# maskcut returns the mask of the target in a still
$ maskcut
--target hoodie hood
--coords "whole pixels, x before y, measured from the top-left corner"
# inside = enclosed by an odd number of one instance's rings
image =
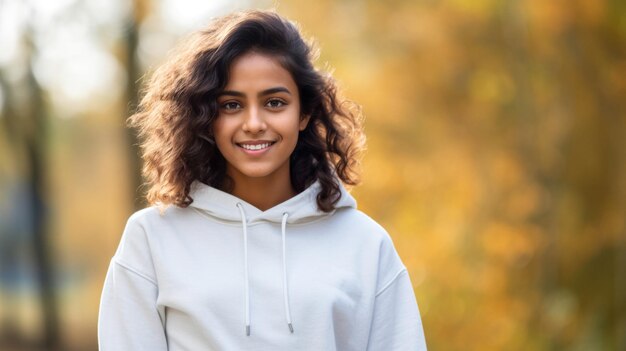
[[[345,189],[340,181],[339,184],[341,196],[333,211],[328,213],[318,210],[316,198],[321,186],[318,180],[303,191],[295,196],[265,211],[260,210],[254,206],[230,194],[195,180],[191,187],[190,194],[193,200],[190,206],[197,210],[224,221],[241,223],[243,236],[244,288],[245,334],[251,336],[251,330],[248,255],[248,241],[247,226],[258,221],[264,221],[281,223],[282,253],[282,274],[284,306],[286,323],[290,332],[295,332],[292,324],[289,300],[289,292],[287,274],[286,249],[286,241],[287,224],[301,223],[315,220],[320,217],[332,215],[337,209],[347,207],[356,208],[356,201]]]
[[[331,215],[337,209],[347,207],[356,208],[356,201],[347,191],[341,182],[338,182],[342,196],[335,205],[335,210],[328,213],[318,210],[316,198],[321,188],[319,180],[317,180],[303,191],[295,196],[265,211],[260,210],[254,206],[235,196],[198,181],[193,181],[189,194],[193,200],[191,206],[221,220],[235,222],[241,222],[241,217],[237,203],[241,204],[249,223],[260,221],[266,221],[280,223],[284,213],[288,213],[287,223],[301,223],[311,221],[323,216]]]

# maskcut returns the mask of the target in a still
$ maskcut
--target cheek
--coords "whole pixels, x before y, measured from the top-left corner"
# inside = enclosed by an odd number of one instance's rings
[[[229,140],[230,138],[229,128],[228,124],[223,121],[222,119],[219,119],[214,122],[213,128],[213,132],[215,140],[219,143],[220,141]]]
[[[227,125],[223,123],[219,123],[216,121],[213,126],[213,135],[215,142],[217,148],[222,155],[228,154],[229,150],[229,147],[231,143],[231,135],[228,131]]]
[[[300,119],[296,117],[296,119],[292,116],[287,123],[285,123],[282,127],[283,136],[284,135],[288,135],[290,139],[291,138],[295,139],[298,137],[300,130]]]

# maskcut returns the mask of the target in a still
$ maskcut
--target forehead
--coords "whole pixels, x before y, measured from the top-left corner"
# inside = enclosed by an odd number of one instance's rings
[[[290,90],[296,89],[296,84],[290,72],[283,67],[277,57],[267,54],[253,52],[249,52],[235,59],[232,63],[229,69],[229,77],[226,88],[228,90],[244,90],[265,89],[269,87],[282,86],[286,87]]]

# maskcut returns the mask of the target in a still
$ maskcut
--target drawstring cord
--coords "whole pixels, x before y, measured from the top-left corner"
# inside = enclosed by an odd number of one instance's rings
[[[247,221],[242,203],[237,203],[240,212],[243,230],[244,252],[244,275],[245,283],[244,281],[245,293],[245,323],[246,335],[250,337],[250,328],[249,277],[248,270]],[[287,279],[286,260],[286,225],[288,217],[288,213],[283,213],[281,224],[282,250],[283,278],[283,289],[285,309],[285,313],[287,324],[291,333],[295,332],[292,325],[289,302],[288,283]]]
[[[285,240],[286,234],[286,224],[288,216],[288,213],[283,213],[281,229],[282,233],[282,241],[283,275],[283,282],[284,298],[286,318],[287,323],[291,333],[294,332],[292,324],[291,319],[289,304],[289,300],[287,280],[286,261],[286,238]]]
[[[246,335],[250,337],[250,319],[249,296],[249,288],[248,269],[247,230],[247,220],[244,213],[242,204],[237,202],[237,207],[239,208],[242,222],[244,242],[244,275],[245,283],[244,281],[245,291],[245,317]]]

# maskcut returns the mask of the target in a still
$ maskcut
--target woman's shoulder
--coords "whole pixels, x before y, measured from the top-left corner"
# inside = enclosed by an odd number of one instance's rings
[[[168,228],[172,227],[172,223],[178,221],[192,211],[187,208],[182,208],[175,206],[171,206],[165,209],[158,206],[151,206],[139,210],[131,214],[128,218],[120,240],[120,247],[118,251],[122,250],[138,252],[146,250],[154,245],[164,237],[163,233],[168,233]]]
[[[389,282],[403,270],[406,269],[397,251],[391,235],[384,227],[384,226],[369,215],[358,209],[352,208],[342,211],[338,211],[339,220],[344,222],[349,232],[353,234],[353,237],[357,237],[361,244],[365,243],[375,251],[375,256],[378,260],[378,265],[383,276],[381,282]]]
[[[178,228],[188,226],[189,218],[194,211],[190,208],[183,208],[175,206],[170,206],[166,208],[162,208],[158,206],[151,206],[138,210],[129,216],[125,225],[122,241],[126,240],[146,242],[160,241]]]
[[[345,223],[355,232],[365,234],[373,239],[381,241],[389,241],[391,238],[387,230],[381,224],[368,214],[357,208],[345,208],[340,211],[337,211],[338,220]]]
[[[174,205],[166,206],[153,205],[148,207],[138,210],[130,215],[128,218],[128,224],[139,225],[143,226],[153,224],[157,224],[167,222],[187,215],[191,212],[191,208],[182,208]]]

